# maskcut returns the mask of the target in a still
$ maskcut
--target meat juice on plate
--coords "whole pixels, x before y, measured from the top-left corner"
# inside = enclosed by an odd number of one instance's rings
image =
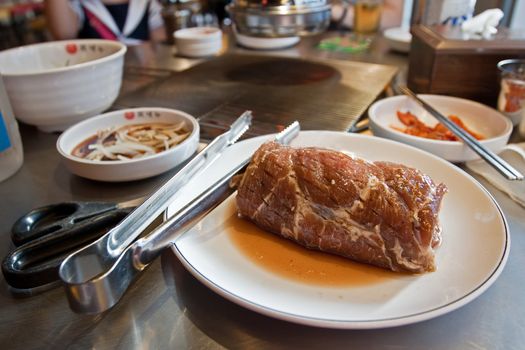
[[[400,273],[387,270],[376,267],[355,262],[335,255],[307,249],[295,243],[263,230],[247,220],[238,217],[234,200],[232,200],[228,209],[228,219],[225,225],[228,235],[239,251],[257,265],[280,276],[304,283],[328,286],[354,286],[374,284],[383,282],[388,279],[399,278]]]

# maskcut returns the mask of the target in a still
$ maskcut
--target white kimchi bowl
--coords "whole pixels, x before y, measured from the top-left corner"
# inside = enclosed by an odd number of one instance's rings
[[[97,114],[109,108],[118,96],[121,87],[124,57],[126,45],[115,41],[89,39],[83,40],[74,40],[58,41],[24,46],[0,52],[0,69],[13,110],[17,119],[27,124],[34,125],[45,132],[62,131],[79,121]]]
[[[434,126],[438,121],[410,98],[403,96],[395,96],[380,100],[371,105],[368,112],[371,130],[375,136],[383,137],[411,145],[434,154],[451,162],[462,162],[480,158],[480,157],[461,141],[447,141],[430,139],[406,134],[393,128],[405,128],[404,124],[399,121],[396,114],[398,110],[404,112],[409,111],[415,115],[428,126]],[[480,103],[465,99],[455,97],[436,95],[417,95],[445,116],[454,115],[458,116],[468,128],[486,137],[480,143],[497,154],[507,143],[512,131],[512,123],[498,111]]]
[[[187,113],[177,110],[162,108],[144,107],[114,111],[90,118],[75,125],[68,129],[58,138],[56,146],[68,170],[77,175],[86,178],[99,181],[116,182],[138,180],[158,175],[167,171],[182,163],[195,153],[198,147],[200,131],[199,125],[196,119]],[[189,136],[179,144],[165,151],[160,152],[153,155],[135,159],[107,161],[97,161],[80,158],[72,155],[73,149],[83,141],[94,135],[99,131],[112,127],[153,122],[179,124],[182,120],[185,124],[185,128],[191,132]]]

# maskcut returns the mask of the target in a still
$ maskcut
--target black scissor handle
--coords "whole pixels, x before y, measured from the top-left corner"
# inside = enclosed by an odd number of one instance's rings
[[[74,226],[51,233],[32,240],[18,247],[7,255],[2,262],[2,271],[6,282],[14,288],[23,289],[39,287],[58,280],[58,269],[64,258],[74,251],[94,241],[116,226],[133,208],[126,208],[112,210],[94,217],[85,220]]]
[[[117,204],[113,203],[99,202],[77,202],[73,201],[54,204],[37,208],[19,218],[14,224],[11,231],[11,237],[15,246],[19,246],[35,239],[60,230],[67,229],[80,222],[103,213],[117,208]]]

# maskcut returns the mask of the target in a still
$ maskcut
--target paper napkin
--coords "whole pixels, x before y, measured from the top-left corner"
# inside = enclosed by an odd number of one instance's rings
[[[519,181],[514,181],[508,180],[483,160],[480,159],[466,162],[467,167],[474,172],[482,176],[489,182],[500,190],[504,192],[521,205],[525,207],[525,180]],[[523,174],[525,174],[525,143],[519,143],[515,144],[508,144],[498,155],[505,160]]]

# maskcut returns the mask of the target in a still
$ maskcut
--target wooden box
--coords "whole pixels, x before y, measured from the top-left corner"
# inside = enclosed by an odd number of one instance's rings
[[[412,35],[407,82],[409,88],[418,93],[441,94],[466,98],[478,101],[496,107],[499,90],[499,73],[497,64],[500,60],[514,58],[525,58],[525,31],[511,31],[506,28],[500,29],[496,35],[490,39],[467,39],[458,27],[414,25],[411,30]]]

